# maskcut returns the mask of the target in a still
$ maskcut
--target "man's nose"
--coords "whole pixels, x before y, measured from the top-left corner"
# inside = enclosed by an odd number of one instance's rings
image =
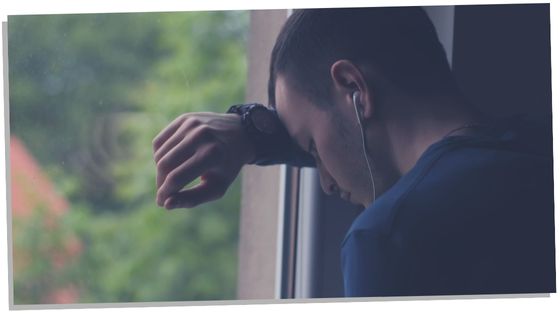
[[[338,188],[334,180],[326,171],[321,168],[319,170],[319,176],[322,189],[326,194],[330,195],[338,191]]]

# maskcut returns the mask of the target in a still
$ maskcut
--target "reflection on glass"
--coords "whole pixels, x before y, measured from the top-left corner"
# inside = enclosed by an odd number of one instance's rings
[[[234,183],[224,198],[192,210],[167,211],[155,205],[155,171],[151,143],[156,134],[179,114],[191,111],[225,111],[229,104],[241,102],[244,98],[246,71],[245,49],[248,26],[248,12],[212,12],[25,16],[9,16],[8,21],[10,103],[10,142],[14,304],[173,301],[235,299],[240,183]]]

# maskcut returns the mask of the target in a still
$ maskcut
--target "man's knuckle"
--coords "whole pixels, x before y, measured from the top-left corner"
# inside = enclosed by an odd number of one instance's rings
[[[192,132],[190,133],[188,138],[192,141],[199,143],[202,141],[202,143],[207,142],[210,140],[210,134],[211,136],[210,128],[204,125],[197,126],[199,127],[194,128]]]
[[[175,171],[171,171],[167,176],[166,181],[172,186],[176,186],[180,185],[181,181],[181,175],[179,172]]]
[[[201,125],[197,127],[198,129],[199,134],[203,137],[207,138],[208,137],[212,134],[212,129],[207,125]]]
[[[159,137],[157,137],[152,140],[152,144],[153,152],[155,153],[159,147],[160,146],[160,142]]]
[[[157,162],[156,167],[157,171],[161,173],[168,173],[170,166],[169,160],[166,158],[162,158]]]
[[[156,166],[159,167],[162,162],[163,153],[161,152],[155,152],[154,154],[154,158],[156,162]]]
[[[185,129],[189,129],[196,128],[202,124],[202,122],[198,118],[190,116],[187,117],[186,116],[183,122],[183,126],[187,128]]]
[[[223,150],[220,145],[216,143],[212,143],[212,144],[207,145],[206,152],[206,156],[215,160],[219,159],[223,154]]]

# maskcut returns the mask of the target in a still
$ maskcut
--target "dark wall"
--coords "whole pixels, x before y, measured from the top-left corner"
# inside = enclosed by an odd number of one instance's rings
[[[539,5],[506,5],[456,6],[453,54],[453,69],[457,80],[465,93],[476,106],[486,113],[502,116],[522,113],[551,114],[550,49],[550,17],[548,4]],[[322,195],[318,234],[318,255],[315,270],[314,297],[339,297],[344,295],[340,263],[340,245],[346,231],[358,213],[357,208],[335,197]]]
[[[501,116],[511,114],[526,113],[551,114],[550,49],[550,17],[548,4],[531,4],[529,5],[502,5],[456,6],[455,15],[453,62],[453,69],[459,84],[474,104],[484,112]]]

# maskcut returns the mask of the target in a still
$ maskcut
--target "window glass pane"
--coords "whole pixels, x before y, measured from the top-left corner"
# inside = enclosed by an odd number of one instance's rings
[[[243,102],[246,78],[246,44],[249,20],[248,12],[224,11],[219,12],[14,16],[8,18],[10,105],[10,142],[14,304],[174,301],[225,299],[235,299],[240,192],[239,180],[232,185],[224,198],[189,210],[182,209],[167,211],[156,206],[155,165],[152,155],[152,139],[179,114],[191,111],[225,112],[229,104]]]

